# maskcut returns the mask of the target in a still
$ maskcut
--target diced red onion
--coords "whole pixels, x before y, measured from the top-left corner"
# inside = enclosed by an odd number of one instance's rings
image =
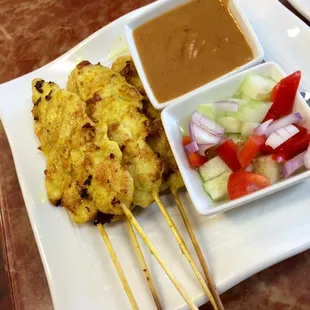
[[[223,134],[225,130],[215,122],[202,115],[202,114],[197,111],[196,111],[192,114],[191,119],[191,121],[205,130],[207,130],[212,133],[221,135]]]
[[[239,108],[239,104],[238,102],[230,101],[218,101],[214,103],[214,107],[218,110],[233,112],[237,112]]]
[[[186,145],[185,144],[185,148],[188,152],[193,153],[197,152],[199,149],[197,144],[196,141],[194,141],[190,143]]]
[[[257,127],[255,128],[254,133],[256,135],[264,135],[266,131],[269,126],[273,121],[273,119],[269,119],[271,120],[268,120],[261,124]]]
[[[209,149],[214,146],[216,145],[213,144],[199,144],[198,146],[199,150],[198,153],[203,156],[205,156],[205,151]]]
[[[190,123],[189,130],[192,140],[196,142],[198,144],[211,144],[215,145],[219,143],[221,139],[221,136],[219,135],[214,134],[202,128],[193,122],[191,121]]]
[[[249,172],[253,172],[254,168],[254,166],[252,163],[250,164],[246,167],[245,171]]]
[[[301,114],[298,112],[294,113],[292,113],[284,117],[271,123],[268,127],[265,133],[266,138],[267,137],[273,132],[279,129],[287,126],[297,122],[301,120],[302,118]]]
[[[304,164],[305,166],[309,171],[310,167],[310,143],[308,147],[309,148],[305,151],[304,158]]]
[[[286,162],[284,165],[282,173],[284,178],[286,178],[290,176],[294,173],[299,169],[304,166],[304,161],[305,153],[307,152],[303,152],[292,159]]]
[[[292,137],[299,132],[299,129],[293,125],[290,125],[283,128],[281,128],[276,131],[271,133],[267,139],[265,143],[265,144],[270,146],[274,149],[276,148]]]

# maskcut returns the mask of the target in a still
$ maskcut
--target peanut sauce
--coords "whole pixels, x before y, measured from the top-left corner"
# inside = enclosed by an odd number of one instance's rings
[[[141,61],[149,83],[156,98],[161,103],[180,96],[213,80],[243,65],[253,59],[253,52],[229,10],[226,1],[214,0],[193,0],[151,20],[134,30],[134,38]]]

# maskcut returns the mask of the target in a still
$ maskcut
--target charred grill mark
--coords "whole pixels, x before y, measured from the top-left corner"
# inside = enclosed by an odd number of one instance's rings
[[[44,81],[45,80],[40,80],[36,82],[35,86],[36,90],[40,93],[43,93],[43,89],[42,88]]]
[[[117,123],[113,123],[115,124],[110,124],[112,125],[108,126],[108,136],[109,136],[119,129],[120,125]]]
[[[93,126],[89,123],[87,123],[83,125],[82,128],[94,128],[94,126]]]
[[[82,126],[83,131],[84,129],[85,138],[88,142],[89,141],[93,140],[96,134],[96,128],[89,123],[87,123]]]
[[[84,184],[86,186],[90,186],[91,185],[92,177],[92,176],[91,173],[85,181]]]
[[[102,224],[103,226],[106,223],[110,223],[112,220],[114,216],[115,215],[103,213],[99,211],[98,212],[94,220],[94,225]]]
[[[83,199],[87,199],[89,195],[88,192],[87,188],[83,187],[80,193],[80,197]]]
[[[98,93],[96,92],[93,96],[93,97],[87,100],[86,103],[89,104],[94,104],[99,101],[103,100],[102,99]]]
[[[113,205],[121,203],[119,202],[121,201],[115,198],[117,197],[114,197],[111,203]]]
[[[136,70],[131,61],[126,61],[126,65],[125,66],[120,72],[121,75],[124,76],[127,81],[127,83],[129,79],[136,74]]]
[[[41,97],[39,98],[38,99],[34,104],[34,106],[37,106],[41,101]]]
[[[45,98],[48,102],[51,98],[52,90],[51,90],[48,95],[45,96]]]
[[[91,63],[89,61],[85,60],[81,61],[77,66],[78,69],[80,69],[86,66],[91,65]]]

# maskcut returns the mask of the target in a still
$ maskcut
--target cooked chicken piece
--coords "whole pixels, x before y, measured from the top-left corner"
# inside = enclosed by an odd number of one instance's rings
[[[144,96],[144,105],[143,112],[149,120],[150,124],[150,132],[147,138],[147,142],[154,152],[159,154],[164,163],[163,182],[161,186],[161,192],[171,188],[172,190],[184,187],[183,181],[172,152],[163,127],[160,115],[160,111],[156,110],[149,101],[146,94],[142,83],[136,69],[131,56],[121,56],[115,60],[112,66],[112,69],[118,72],[126,78],[127,82],[131,84],[138,89],[140,93]]]
[[[113,71],[100,65],[92,65],[85,62],[81,62],[70,75],[67,87],[68,89],[76,92],[81,98],[85,99],[88,105],[88,112],[91,119],[98,124],[108,124],[108,137],[112,140],[117,142],[123,153],[123,157],[122,164],[130,173],[134,180],[135,191],[134,194],[134,205],[145,207],[149,206],[153,201],[154,192],[158,192],[161,183],[162,171],[162,163],[157,156],[148,145],[145,140],[149,133],[149,123],[147,118],[141,111],[143,107],[141,100],[143,98],[136,88],[126,82],[125,78]]]
[[[34,106],[32,111],[35,123],[35,132],[40,142],[40,148],[47,160],[47,168],[45,172],[46,177],[45,182],[49,200],[55,205],[61,204],[68,209],[73,220],[78,223],[82,223],[94,218],[99,210],[104,213],[113,214],[122,214],[121,203],[131,207],[132,203],[134,186],[133,181],[129,173],[121,166],[122,154],[117,143],[108,139],[107,134],[107,126],[102,123],[96,124],[86,114],[86,103],[75,94],[61,89],[55,84],[51,82],[48,83],[40,79],[35,79],[32,84],[32,97]]]

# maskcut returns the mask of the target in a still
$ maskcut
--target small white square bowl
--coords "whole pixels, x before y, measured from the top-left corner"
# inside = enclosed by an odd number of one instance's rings
[[[230,77],[222,81],[218,81],[213,85],[203,89],[190,97],[183,100],[178,103],[163,110],[161,115],[163,124],[171,147],[184,181],[186,187],[193,203],[198,213],[202,215],[211,215],[229,210],[286,188],[295,184],[309,177],[310,177],[310,171],[302,172],[268,187],[235,200],[216,203],[211,200],[205,192],[203,188],[203,182],[197,170],[190,168],[186,153],[182,145],[182,128],[187,130],[189,122],[190,116],[197,108],[201,103],[213,102],[227,99],[232,97],[236,93],[245,77],[250,74],[256,73],[264,76],[268,76],[277,81],[286,76],[283,70],[275,63],[269,62],[254,67]],[[310,130],[310,108],[300,94],[298,93],[295,99],[293,110],[301,113],[303,117],[302,125]]]
[[[156,17],[164,13],[190,1],[191,0],[160,0],[151,5],[146,10],[135,12],[125,27],[125,36],[130,52],[149,99],[154,107],[159,110],[163,109],[166,107],[190,96],[198,93],[219,80],[251,67],[259,63],[263,60],[263,50],[251,26],[241,10],[236,0],[229,0],[228,6],[232,14],[243,33],[251,48],[253,53],[253,60],[231,71],[224,75],[185,94],[171,100],[161,103],[159,103],[154,94],[144,71],[142,63],[134,40],[133,33],[136,28]]]

